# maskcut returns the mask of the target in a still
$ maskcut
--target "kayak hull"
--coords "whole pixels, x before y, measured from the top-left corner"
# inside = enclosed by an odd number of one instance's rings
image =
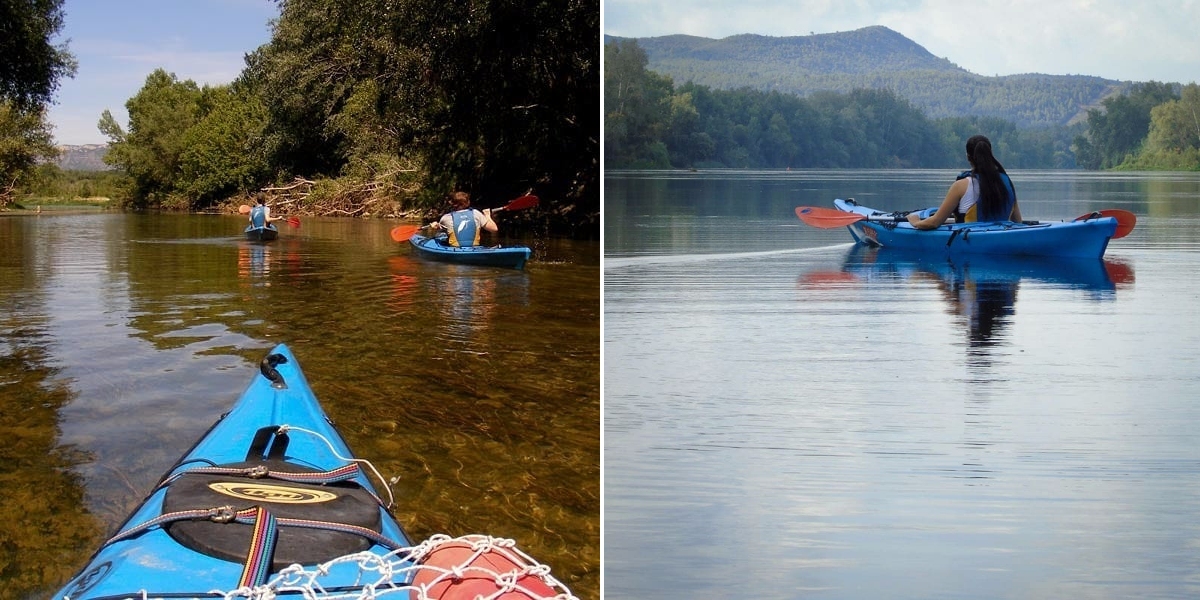
[[[255,227],[251,225],[246,227],[244,233],[247,240],[260,242],[271,241],[277,239],[279,233],[277,228],[270,225],[262,227]]]
[[[363,522],[380,537],[408,547],[408,537],[380,501],[374,487],[361,470],[351,468],[353,455],[322,409],[287,345],[278,345],[236,403],[165,476],[161,482],[119,529],[120,533],[99,549],[85,568],[52,597],[56,600],[96,600],[112,598],[144,597],[209,598],[212,590],[237,590],[254,525],[200,518],[140,529],[142,525],[178,510],[173,504],[190,501],[177,486],[198,475],[197,467],[261,465],[274,473],[265,477],[212,475],[210,479],[228,480],[220,484],[203,481],[201,487],[219,496],[236,511],[263,507],[283,517],[296,510],[308,510],[313,521],[347,523],[351,512],[367,515]],[[357,548],[383,557],[391,549],[368,535],[280,526],[274,552],[273,572],[296,558],[298,564],[320,564],[343,553],[348,538]],[[349,468],[346,479],[334,482],[294,482],[275,472],[322,473]],[[354,586],[361,573],[355,565],[333,566],[331,585]],[[240,549],[241,557],[227,556],[230,544]],[[225,538],[204,528],[224,529]],[[267,378],[276,372],[284,385]],[[344,500],[351,495],[355,496],[349,509]],[[205,498],[197,509],[211,505]],[[183,531],[184,524],[198,529]]]
[[[933,230],[918,230],[905,220],[894,222],[875,220],[865,220],[847,226],[854,240],[864,245],[948,255],[967,254],[986,254],[1016,256],[1050,256],[1092,258],[1102,258],[1117,227],[1117,220],[1112,217],[1099,217],[1073,221],[1039,222],[1009,222],[957,223],[945,224]],[[853,200],[836,199],[834,203],[837,210],[877,218],[892,214],[856,204]],[[923,217],[936,209],[925,209]]]
[[[522,269],[532,253],[528,247],[521,246],[499,247],[476,246],[466,247],[454,247],[445,243],[445,236],[429,237],[416,234],[409,239],[410,244],[418,255],[428,259],[461,264]]]

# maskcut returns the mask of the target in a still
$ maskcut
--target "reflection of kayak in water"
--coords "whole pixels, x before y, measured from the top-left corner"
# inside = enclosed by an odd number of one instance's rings
[[[1062,288],[1104,292],[1113,291],[1119,285],[1131,284],[1134,279],[1133,267],[1127,263],[1113,259],[1054,257],[1033,257],[994,255],[935,256],[927,253],[890,250],[884,251],[856,246],[846,255],[842,269],[838,271],[816,271],[802,275],[800,283],[802,287],[820,287],[826,285],[846,285],[869,281],[891,279],[906,279],[918,274],[932,274],[945,281],[1002,282],[1035,281]]]

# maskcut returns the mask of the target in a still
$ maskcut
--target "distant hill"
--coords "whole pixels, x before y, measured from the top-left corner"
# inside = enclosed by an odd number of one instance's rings
[[[979,115],[1000,117],[1026,128],[1070,123],[1085,118],[1087,109],[1098,106],[1101,100],[1128,87],[1129,83],[1089,76],[1029,74],[988,77],[966,71],[945,58],[935,57],[922,46],[887,27],[875,26],[848,32],[789,37],[773,37],[746,34],[717,39],[678,35],[634,39],[648,55],[647,69],[671,77],[678,86],[689,81],[715,89],[751,88],[806,96],[818,91],[846,92],[858,88],[887,88],[910,101],[932,118]],[[605,42],[626,39],[605,35]]]
[[[103,159],[109,148],[106,144],[89,144],[87,145],[69,145],[57,146],[61,153],[56,165],[65,170],[94,171],[110,170],[112,167],[104,163]]]

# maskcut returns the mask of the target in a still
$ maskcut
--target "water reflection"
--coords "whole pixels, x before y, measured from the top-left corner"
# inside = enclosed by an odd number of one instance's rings
[[[841,270],[808,272],[801,276],[798,285],[803,289],[846,286],[926,283],[935,287],[946,304],[946,312],[965,331],[968,364],[973,367],[991,367],[993,350],[1007,342],[1020,287],[1024,281],[1043,288],[1082,291],[1086,300],[1101,302],[1114,300],[1118,288],[1131,286],[1136,278],[1130,263],[1115,259],[1091,259],[981,255],[950,257],[876,249],[855,246],[846,254]]]
[[[414,298],[420,298],[423,305],[432,299],[439,324],[435,336],[441,343],[468,350],[486,340],[492,325],[504,312],[529,305],[529,278],[525,272],[421,261],[406,255],[389,257],[392,292],[389,304],[392,309],[402,313],[421,308],[413,304]]]
[[[270,246],[266,244],[248,243],[238,247],[238,276],[243,279],[264,279],[270,274]],[[269,282],[263,282],[263,285],[270,285]]]
[[[418,540],[434,533],[483,532],[515,539],[584,598],[599,597],[599,393],[598,262],[595,248],[558,240],[553,247],[572,260],[548,263],[512,278],[488,268],[459,273],[440,264],[388,266],[397,253],[385,223],[340,220],[261,246],[234,235],[233,217],[137,213],[0,219],[0,372],[0,459],[11,468],[0,478],[6,489],[0,528],[0,563],[8,598],[40,598],[62,585],[155,483],[166,465],[180,456],[245,387],[245,373],[274,342],[287,341],[302,352],[307,374],[351,446],[389,476],[401,475],[398,516]],[[447,344],[437,339],[463,311],[483,318],[471,323],[482,328],[469,344]],[[477,306],[490,296],[498,305],[488,310]],[[467,382],[448,382],[447,372],[459,373]]]

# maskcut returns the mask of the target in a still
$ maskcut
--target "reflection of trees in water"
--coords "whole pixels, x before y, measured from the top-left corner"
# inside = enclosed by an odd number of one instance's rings
[[[59,368],[52,366],[51,337],[48,328],[50,308],[44,295],[31,292],[43,287],[48,270],[36,268],[40,251],[29,242],[34,237],[24,228],[32,224],[21,219],[0,219],[0,304],[5,310],[0,316],[0,452],[0,489],[4,490],[0,508],[0,576],[5,590],[1,595],[8,598],[42,598],[73,574],[86,560],[105,532],[100,522],[84,509],[84,482],[72,468],[90,461],[90,455],[75,448],[58,446],[59,411],[75,399]]]
[[[84,509],[84,482],[72,468],[90,461],[90,456],[74,448],[57,446],[58,410],[73,400],[70,387],[56,381],[60,371],[47,365],[49,340],[42,331],[40,324],[24,321],[22,315],[42,313],[41,309],[27,312],[6,299],[5,306],[15,309],[0,323],[0,339],[6,340],[0,358],[0,433],[5,441],[0,446],[0,460],[6,467],[0,474],[0,486],[4,491],[4,501],[0,503],[0,571],[3,575],[6,598],[41,597],[47,589],[59,585],[78,569],[101,540],[103,529],[99,521]]]

